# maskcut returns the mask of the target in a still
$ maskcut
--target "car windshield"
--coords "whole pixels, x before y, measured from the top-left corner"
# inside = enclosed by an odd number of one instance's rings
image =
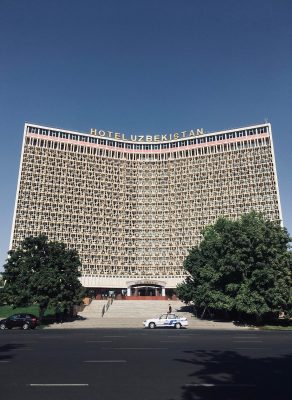
[[[19,315],[13,315],[8,318],[11,320],[15,320],[19,318],[21,316]]]

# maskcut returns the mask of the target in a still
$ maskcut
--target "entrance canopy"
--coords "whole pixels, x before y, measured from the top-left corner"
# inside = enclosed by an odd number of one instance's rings
[[[165,282],[159,281],[140,280],[138,281],[133,281],[127,282],[127,296],[130,297],[143,297],[154,296],[156,297],[165,296]]]

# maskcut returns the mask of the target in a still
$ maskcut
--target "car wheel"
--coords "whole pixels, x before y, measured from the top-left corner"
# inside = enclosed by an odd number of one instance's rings
[[[180,323],[176,323],[175,326],[176,329],[180,329],[181,328],[181,324]]]
[[[6,325],[3,323],[1,323],[0,328],[2,330],[6,329]]]
[[[22,329],[27,330],[29,329],[29,324],[28,323],[24,323],[22,327]]]
[[[148,326],[149,326],[150,329],[154,329],[156,326],[154,322],[150,322]]]

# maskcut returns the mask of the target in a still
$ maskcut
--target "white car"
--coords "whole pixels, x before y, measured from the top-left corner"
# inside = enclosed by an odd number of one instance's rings
[[[188,321],[186,317],[181,317],[176,315],[172,313],[166,313],[157,318],[148,319],[143,322],[144,327],[148,328],[153,329],[157,327],[173,327],[177,329],[188,326]]]

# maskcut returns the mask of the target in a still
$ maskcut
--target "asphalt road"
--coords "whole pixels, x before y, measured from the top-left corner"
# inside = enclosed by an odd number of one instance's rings
[[[169,329],[146,330],[140,329],[45,330],[25,331],[20,330],[0,331],[0,399],[77,400],[125,400],[175,400],[210,399],[222,400],[247,399],[288,399],[292,397],[292,332],[250,331],[173,330]]]

